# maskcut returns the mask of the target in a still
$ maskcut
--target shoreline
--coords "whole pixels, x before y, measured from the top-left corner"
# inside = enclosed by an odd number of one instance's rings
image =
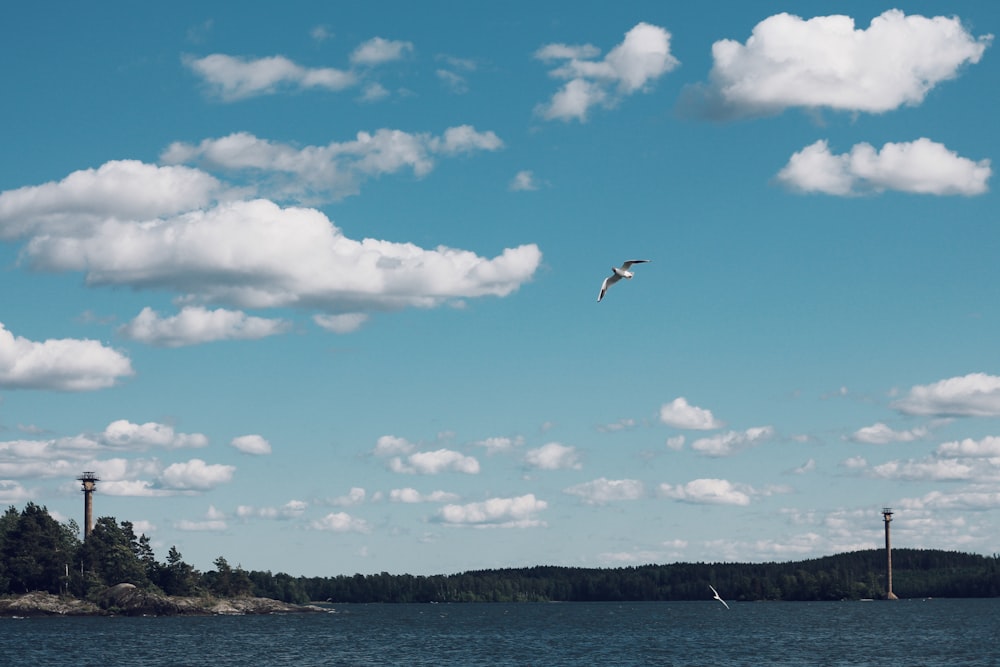
[[[173,597],[141,590],[130,584],[119,584],[104,590],[98,597],[98,602],[37,591],[18,596],[0,598],[0,617],[111,616],[203,616],[313,613],[326,611],[318,606],[291,604],[268,598],[252,597],[221,598],[211,597]]]

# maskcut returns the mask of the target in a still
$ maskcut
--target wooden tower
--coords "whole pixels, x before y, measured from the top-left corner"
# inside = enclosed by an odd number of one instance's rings
[[[884,518],[885,534],[885,543],[887,570],[887,587],[886,600],[894,600],[898,599],[894,593],[892,587],[892,566],[891,551],[890,528],[893,512],[891,508],[885,507],[882,512]]]

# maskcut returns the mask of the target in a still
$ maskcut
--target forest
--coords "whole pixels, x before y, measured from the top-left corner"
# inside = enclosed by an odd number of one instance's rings
[[[877,599],[886,597],[886,558],[884,549],[865,550],[794,562],[746,563],[679,563],[612,568],[587,568],[544,566],[473,571],[427,576],[388,573],[305,577],[267,571],[247,571],[219,556],[213,563],[215,569],[202,573],[186,562],[175,547],[171,547],[163,563],[157,560],[146,535],[136,535],[132,523],[109,517],[98,518],[88,539],[82,541],[76,521],[58,523],[43,506],[29,503],[20,511],[12,506],[0,517],[0,595],[16,595],[37,591],[89,599],[110,586],[123,582],[170,596],[263,597],[294,603],[325,601],[340,603],[611,601],[673,601],[710,599],[709,583],[729,601],[821,601]],[[950,551],[897,548],[892,551],[894,593],[901,598],[946,597],[1000,597],[1000,555],[987,556]]]

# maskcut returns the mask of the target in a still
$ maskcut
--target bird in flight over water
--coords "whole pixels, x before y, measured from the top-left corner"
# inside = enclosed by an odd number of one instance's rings
[[[709,587],[712,591],[714,595],[713,598],[717,600],[723,604],[728,610],[729,607],[725,600],[724,601],[713,586],[709,585]]]
[[[609,287],[623,278],[630,280],[633,276],[633,272],[629,270],[634,264],[645,263],[651,261],[643,259],[641,260],[631,260],[624,262],[620,268],[612,267],[612,275],[608,277],[603,281],[597,301],[600,302],[604,297]]]

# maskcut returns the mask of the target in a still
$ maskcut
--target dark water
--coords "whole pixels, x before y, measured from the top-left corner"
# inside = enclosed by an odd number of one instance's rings
[[[867,665],[883,667],[925,665],[1000,666],[1000,600],[932,600],[887,602],[793,603],[741,603],[728,611],[716,602],[415,605],[334,605],[332,613],[273,616],[182,618],[70,618],[0,619],[0,665],[42,667],[116,665],[130,666],[411,665],[501,666],[542,665]]]

